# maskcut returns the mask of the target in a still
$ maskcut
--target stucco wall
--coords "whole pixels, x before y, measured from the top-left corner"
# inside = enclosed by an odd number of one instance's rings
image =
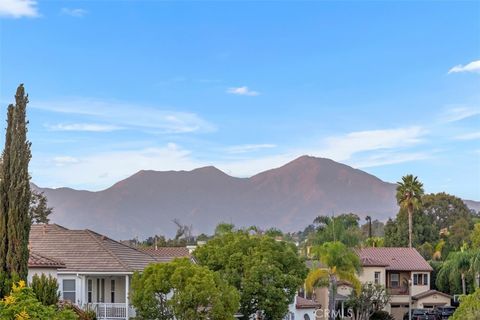
[[[43,268],[29,268],[28,272],[28,276],[27,279],[28,283],[31,283],[32,279],[35,274],[39,275],[44,274],[47,276],[51,276],[55,278],[57,278],[57,269]]]
[[[386,272],[384,267],[364,267],[360,273],[359,275],[359,279],[362,283],[371,282],[373,283],[375,279],[375,272],[380,272],[380,284],[385,286],[386,276]]]

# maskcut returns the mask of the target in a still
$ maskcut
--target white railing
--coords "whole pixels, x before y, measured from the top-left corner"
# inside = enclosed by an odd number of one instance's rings
[[[123,319],[128,319],[127,314],[127,309],[125,303],[90,303],[86,305],[85,310],[91,310],[95,311],[98,320]]]

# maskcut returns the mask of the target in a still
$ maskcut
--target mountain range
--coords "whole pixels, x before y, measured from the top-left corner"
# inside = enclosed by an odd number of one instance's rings
[[[178,219],[182,224],[192,225],[195,232],[211,233],[219,222],[233,223],[237,226],[249,226],[254,225],[264,228],[275,227],[287,231],[302,231],[317,216],[354,212],[362,218],[369,214],[373,219],[385,220],[395,215],[398,210],[395,198],[395,184],[386,182],[368,173],[328,159],[302,156],[281,167],[262,172],[249,178],[239,178],[230,176],[214,167],[204,167],[188,171],[160,171],[142,170],[104,190],[95,192],[62,188],[57,189],[34,187],[46,194],[50,206],[54,207],[54,212],[51,217],[51,221],[71,228],[89,228],[117,239],[130,239],[137,236],[141,239],[155,234],[173,236],[177,230],[172,219]],[[472,207],[478,207],[480,203],[472,201],[468,204]]]

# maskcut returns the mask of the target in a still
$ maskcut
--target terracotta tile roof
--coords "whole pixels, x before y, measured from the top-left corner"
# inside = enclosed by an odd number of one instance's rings
[[[445,293],[437,291],[438,290],[430,290],[423,292],[416,295],[411,298],[415,300],[417,300],[426,297],[434,295],[439,295],[452,299],[453,297]]]
[[[320,308],[321,306],[321,304],[313,300],[307,299],[300,296],[297,296],[296,299],[296,303],[295,305],[296,309],[301,309]]]
[[[31,250],[29,254],[28,267],[31,268],[65,268],[65,264],[63,262],[44,256],[32,251]]]
[[[428,263],[418,252],[415,248],[391,247],[386,247],[382,248],[367,248],[357,249],[356,251],[359,256],[361,261],[367,263],[362,266],[372,266],[372,264],[376,266],[385,266],[386,270],[407,271],[433,271],[432,267]]]
[[[176,258],[192,258],[187,247],[156,247],[158,248],[150,247],[140,248],[138,249],[152,256],[161,262],[169,262]]]
[[[70,230],[55,224],[34,224],[31,229],[30,236],[30,247],[33,252],[53,259],[62,261],[66,267],[61,271],[90,272],[130,272],[142,270],[149,264],[157,261],[151,256],[133,248],[129,247],[109,238],[89,230]]]

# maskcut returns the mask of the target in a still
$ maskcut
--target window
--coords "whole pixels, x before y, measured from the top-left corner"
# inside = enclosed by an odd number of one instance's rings
[[[87,284],[87,301],[88,303],[92,303],[93,301],[93,281],[92,279],[88,279]]]
[[[413,274],[413,284],[416,285],[428,285],[428,274],[424,273],[419,273],[417,274]]]
[[[111,301],[109,302],[114,303],[115,303],[115,281],[113,278],[111,281]]]
[[[105,279],[103,279],[97,278],[97,302],[105,302]]]
[[[390,276],[390,285],[392,288],[396,288],[399,287],[399,274],[397,273],[392,273]]]
[[[76,303],[76,281],[73,279],[64,279],[63,282],[63,300],[67,300],[73,303]]]
[[[381,272],[375,272],[374,275],[374,283],[376,284],[380,284],[380,278]]]

